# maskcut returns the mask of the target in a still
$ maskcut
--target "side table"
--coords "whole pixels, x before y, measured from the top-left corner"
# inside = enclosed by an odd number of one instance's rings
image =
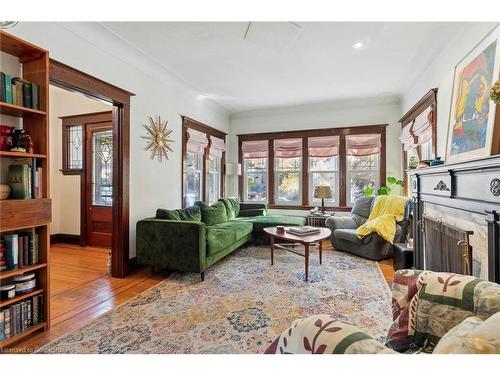
[[[413,266],[413,248],[409,249],[407,243],[393,243],[393,269],[396,271],[402,269],[411,269]]]
[[[334,213],[322,215],[315,215],[311,214],[307,215],[307,224],[308,226],[321,227],[325,227],[326,219],[330,217],[334,216]]]

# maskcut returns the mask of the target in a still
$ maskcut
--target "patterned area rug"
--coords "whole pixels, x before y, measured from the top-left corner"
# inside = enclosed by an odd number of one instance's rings
[[[89,324],[63,337],[49,343],[40,349],[40,353],[262,353],[273,340],[296,319],[318,313],[327,313],[358,326],[377,339],[384,337],[391,322],[391,298],[390,291],[377,263],[336,251],[324,251],[323,264],[319,265],[318,250],[311,250],[309,283],[304,282],[304,258],[281,250],[275,250],[275,264],[271,267],[269,248],[250,247],[236,251],[207,271],[204,282],[200,282],[197,274],[176,274],[133,299],[98,318]]]

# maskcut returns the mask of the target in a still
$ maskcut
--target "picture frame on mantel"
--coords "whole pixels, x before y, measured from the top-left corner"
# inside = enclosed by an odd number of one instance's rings
[[[476,159],[493,155],[500,153],[500,111],[497,105],[490,100],[489,95],[490,88],[500,76],[500,26],[496,26],[493,30],[482,39],[455,67],[452,97],[450,108],[446,154],[446,164]]]

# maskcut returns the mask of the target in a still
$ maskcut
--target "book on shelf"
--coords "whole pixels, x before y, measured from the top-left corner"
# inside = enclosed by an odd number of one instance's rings
[[[43,169],[37,166],[36,158],[32,158],[29,162],[23,161],[16,161],[9,165],[9,169],[8,182],[11,188],[11,199],[30,199],[41,198],[43,193],[42,188],[42,183]]]
[[[23,301],[10,305],[10,306],[0,310],[0,340],[8,339],[22,332],[28,328],[44,321],[43,310],[43,295],[37,295]]]
[[[310,226],[303,226],[301,227],[291,227],[287,229],[287,233],[288,232],[295,235],[308,235],[313,234],[320,233],[320,229]]]
[[[0,71],[0,101],[20,106],[35,109],[40,109],[39,100],[40,85],[28,81],[19,77],[13,77],[10,75]]]
[[[34,228],[32,228],[14,233],[4,234],[0,240],[0,249],[3,248],[5,266],[2,266],[2,270],[10,270],[37,264],[39,261],[39,247],[38,234]],[[0,266],[2,263],[1,250],[0,251]]]

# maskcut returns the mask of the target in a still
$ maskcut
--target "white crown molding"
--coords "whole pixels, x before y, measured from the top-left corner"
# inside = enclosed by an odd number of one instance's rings
[[[362,98],[352,98],[339,100],[311,103],[305,104],[254,110],[232,113],[229,118],[230,120],[269,116],[290,114],[308,112],[325,112],[333,110],[337,110],[354,109],[385,105],[392,105],[401,106],[401,97],[399,96],[387,95],[389,96],[381,96]]]
[[[139,50],[100,23],[92,22],[57,22],[58,26],[82,39],[108,54],[118,59],[124,63],[140,71],[155,80],[160,81],[171,86],[173,84],[178,88],[195,97],[203,97],[217,108],[220,113],[229,116],[230,111],[218,102],[208,96],[204,95],[203,91],[198,89],[176,75],[166,67],[153,59],[142,51]]]

